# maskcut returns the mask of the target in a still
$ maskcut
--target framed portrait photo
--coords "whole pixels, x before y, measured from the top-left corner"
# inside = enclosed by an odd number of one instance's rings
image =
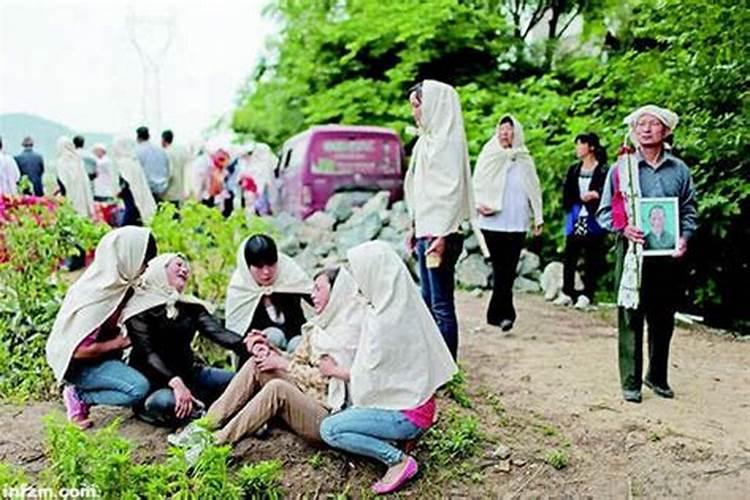
[[[643,256],[661,256],[670,255],[677,250],[679,239],[679,206],[677,197],[665,197],[661,198],[640,198],[640,221],[645,240],[643,251]]]

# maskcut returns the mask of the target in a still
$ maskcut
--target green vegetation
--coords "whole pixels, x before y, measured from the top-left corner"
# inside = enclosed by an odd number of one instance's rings
[[[655,102],[675,110],[682,119],[675,135],[675,151],[691,166],[699,193],[700,229],[690,243],[688,301],[713,324],[727,325],[750,317],[736,289],[747,281],[750,246],[746,221],[750,199],[748,76],[750,67],[749,9],[732,0],[595,1],[591,2],[406,0],[395,3],[376,0],[329,1],[307,0],[273,0],[268,10],[283,26],[267,59],[261,62],[249,79],[233,121],[234,130],[278,146],[287,138],[311,125],[330,122],[385,125],[402,132],[411,122],[405,91],[415,82],[428,77],[455,84],[461,96],[472,158],[491,134],[498,117],[513,112],[525,127],[527,142],[538,167],[544,191],[546,228],[543,252],[547,258],[558,256],[562,245],[561,185],[567,167],[574,162],[573,139],[577,133],[590,130],[600,134],[613,157],[624,135],[623,118],[637,106]],[[582,13],[581,36],[570,38],[571,13]],[[529,9],[525,16],[518,11],[521,5]]]
[[[545,462],[554,468],[560,470],[568,466],[570,459],[568,454],[565,450],[557,449],[548,450],[544,457]]]
[[[478,419],[472,415],[461,415],[453,410],[448,410],[441,418],[437,425],[428,430],[421,443],[427,451],[430,463],[434,465],[443,466],[450,464],[456,464],[465,459],[472,457],[478,450],[484,439],[480,431]]]
[[[465,372],[460,368],[448,383],[445,388],[449,397],[453,400],[460,406],[464,408],[472,408],[472,402],[467,391],[466,387]]]

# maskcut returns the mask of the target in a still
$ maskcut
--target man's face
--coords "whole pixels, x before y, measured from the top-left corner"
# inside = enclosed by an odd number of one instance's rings
[[[639,117],[636,123],[636,129],[635,127],[636,136],[640,145],[645,147],[661,145],[666,137],[668,130],[665,126],[656,116],[646,113]]]
[[[278,262],[271,265],[255,266],[250,266],[250,273],[258,285],[263,286],[269,286],[273,284],[276,278],[278,267]]]
[[[498,129],[498,138],[500,143],[503,148],[508,148],[512,147],[513,137],[513,126],[508,123],[502,123]]]
[[[96,148],[94,149],[93,150],[93,154],[99,159],[100,159],[104,157],[106,152],[102,149],[100,148]]]
[[[662,234],[664,230],[665,222],[665,215],[663,210],[659,208],[651,210],[649,221],[652,232],[658,235]]]
[[[422,117],[421,102],[421,98],[417,91],[413,91],[409,96],[409,100],[411,108],[411,111],[417,125],[419,125]]]

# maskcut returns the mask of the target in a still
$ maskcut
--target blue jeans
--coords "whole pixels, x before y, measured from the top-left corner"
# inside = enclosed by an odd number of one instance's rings
[[[463,237],[459,234],[452,234],[446,237],[446,245],[440,266],[436,268],[427,268],[425,253],[431,243],[431,238],[418,238],[416,244],[417,258],[419,267],[422,296],[432,314],[447,345],[454,359],[457,359],[458,345],[458,323],[455,308],[455,267],[463,248]]]
[[[270,344],[285,352],[294,353],[294,352],[301,342],[303,336],[299,335],[295,336],[288,340],[287,340],[286,335],[282,330],[276,327],[268,327],[263,330],[264,335]]]
[[[233,377],[235,373],[226,370],[210,367],[203,367],[191,381],[184,381],[195,397],[203,403],[206,408],[223,393]],[[166,425],[178,424],[175,415],[175,406],[176,402],[173,390],[169,386],[157,390],[150,394],[144,402],[142,416],[147,420]]]
[[[397,464],[403,459],[404,453],[388,441],[401,441],[413,439],[422,433],[422,429],[414,425],[400,410],[390,410],[366,408],[350,408],[325,418],[321,423],[320,432],[322,439],[330,446],[355,454],[362,455],[378,460],[389,467]]]
[[[141,373],[119,360],[107,360],[97,364],[87,365],[75,369],[66,377],[66,381],[75,386],[80,399],[88,405],[105,405],[130,407],[136,405],[149,393],[149,382]]]

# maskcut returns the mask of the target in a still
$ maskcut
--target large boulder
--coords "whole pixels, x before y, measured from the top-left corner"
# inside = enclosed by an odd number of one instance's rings
[[[475,288],[487,288],[492,271],[490,266],[486,263],[481,255],[473,254],[460,261],[457,267],[456,274],[458,283],[462,286],[470,289]]]
[[[545,300],[550,301],[554,300],[562,292],[564,265],[560,262],[551,262],[545,267],[540,279],[540,285],[543,292]],[[574,279],[574,288],[579,291],[583,290],[583,283],[580,274],[576,271]]]
[[[277,242],[277,247],[279,251],[291,257],[296,256],[300,252],[301,248],[300,242],[298,238],[295,234],[289,234],[281,237]]]
[[[271,217],[269,220],[281,234],[293,234],[303,223],[297,218],[286,212],[281,212]]]
[[[342,222],[348,219],[352,214],[352,210],[356,203],[356,200],[352,193],[348,193],[337,193],[330,197],[327,202],[325,207],[325,211],[334,217],[338,222]]]
[[[391,227],[405,235],[407,231],[411,230],[412,224],[411,218],[408,213],[391,210],[389,214],[389,224]]]
[[[534,271],[539,270],[541,261],[538,255],[523,249],[520,256],[516,271],[517,276],[530,277]]]
[[[320,261],[319,257],[315,255],[315,250],[311,247],[307,247],[300,253],[294,257],[295,262],[302,267],[305,271],[311,275],[320,267]]]
[[[382,220],[380,216],[377,212],[372,212],[358,219],[357,224],[347,224],[339,229],[336,233],[336,240],[338,247],[339,254],[344,254],[350,249],[360,244],[374,239],[379,233],[382,227]]]
[[[307,225],[318,229],[322,231],[332,231],[337,221],[335,217],[329,213],[323,212],[316,212],[305,220],[305,225]]]
[[[515,280],[513,285],[513,289],[518,292],[525,293],[537,293],[541,291],[541,288],[538,282],[524,277],[519,275]]]
[[[377,212],[381,217],[381,219],[385,219],[387,215],[387,209],[390,202],[390,191],[380,191],[370,198],[362,207],[362,212],[366,214],[373,212]]]

